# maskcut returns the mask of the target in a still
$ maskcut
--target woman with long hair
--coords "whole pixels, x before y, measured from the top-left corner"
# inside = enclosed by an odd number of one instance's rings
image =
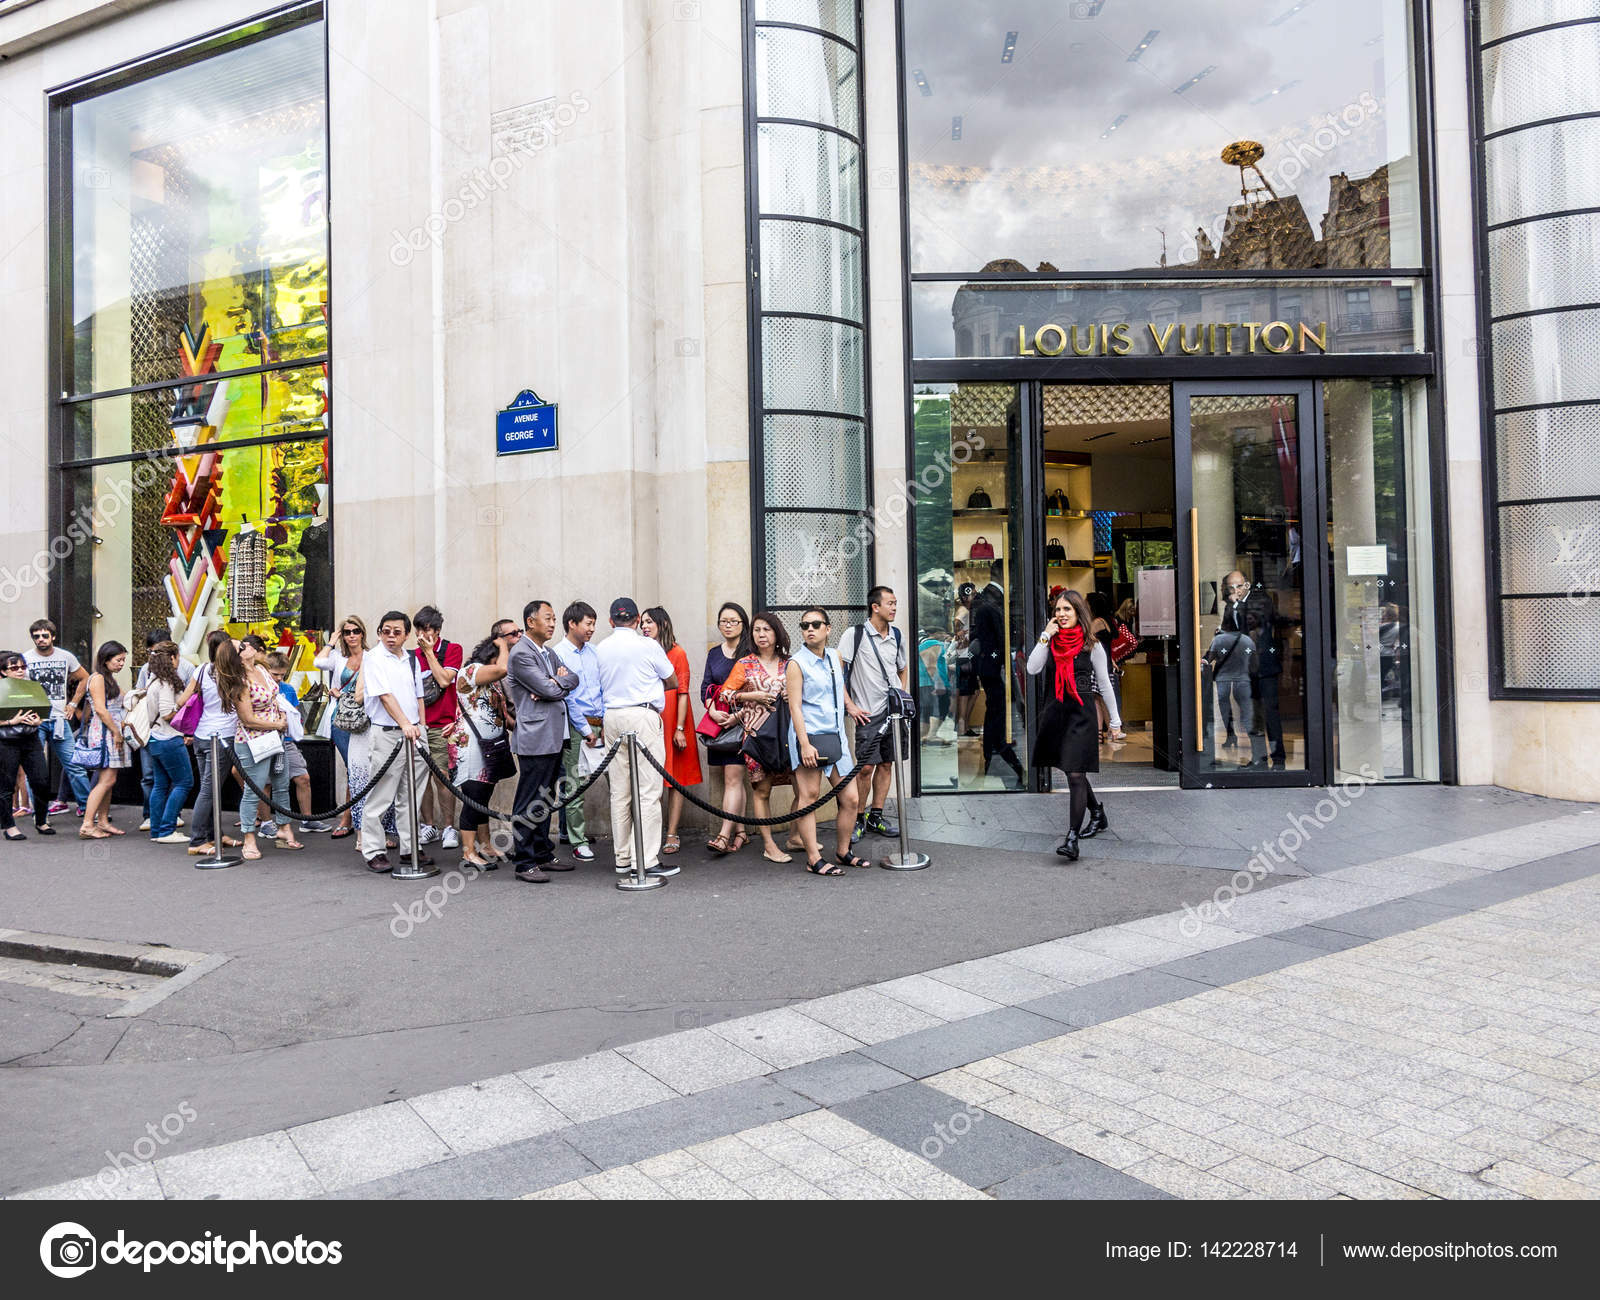
[[[217,676],[217,662],[224,643],[232,650],[234,643],[228,632],[218,628],[207,636],[209,662],[194,675],[193,687],[201,693],[203,706],[200,720],[193,734],[193,749],[199,766],[200,782],[191,818],[189,854],[193,856],[213,855],[214,804],[232,767],[231,750],[238,722],[222,696]],[[219,771],[212,771],[210,742],[214,738],[218,741]],[[223,847],[238,847],[238,841],[224,834]]]
[[[361,779],[357,780],[352,751],[353,734],[337,723],[338,700],[347,692],[356,692],[356,700],[360,699],[361,667],[368,644],[368,633],[364,622],[357,614],[342,618],[334,639],[313,659],[314,666],[330,674],[328,692],[335,715],[330,728],[330,737],[344,765],[346,773],[346,799],[352,791],[363,789],[367,780],[364,761]],[[349,838],[359,827],[359,805],[344,811],[330,839]]]
[[[484,747],[505,735],[508,727],[514,728],[514,714],[504,693],[503,681],[508,675],[508,655],[523,633],[511,619],[498,620],[487,636],[472,649],[454,683],[460,702],[457,724],[464,734],[459,767],[462,793],[483,806],[489,806],[498,780],[512,773],[499,774],[492,768]],[[463,863],[484,870],[496,870],[504,858],[493,846],[487,817],[462,802],[458,821]]]
[[[115,675],[126,666],[128,651],[120,642],[110,641],[102,644],[96,654],[95,671],[88,680],[85,694],[89,715],[84,733],[78,742],[74,757],[94,778],[79,831],[79,837],[97,839],[126,834],[109,821],[109,799],[119,771],[132,766],[131,752],[122,735],[122,724],[125,714],[125,699]]]
[[[1120,691],[1120,671],[1112,655],[1112,647],[1121,626],[1108,596],[1101,592],[1095,591],[1088,594],[1085,603],[1091,616],[1090,631],[1104,651],[1115,709],[1120,723],[1121,696]],[[1100,696],[1097,682],[1096,689],[1096,703],[1099,726],[1098,733],[1100,741],[1106,740],[1111,713],[1106,697]],[[1124,739],[1120,726],[1110,732],[1110,739],[1117,743]]]
[[[149,670],[145,704],[152,722],[145,750],[147,763],[154,772],[149,807],[149,835],[153,842],[169,844],[188,843],[189,837],[177,832],[177,817],[192,786],[192,775],[184,735],[171,726],[171,719],[193,692],[193,678],[186,688],[179,674],[180,651],[176,643],[168,640],[159,642],[150,649],[147,661]]]
[[[288,732],[288,721],[279,687],[266,668],[264,641],[252,634],[242,638],[236,649],[231,642],[220,646],[215,662],[219,694],[238,720],[233,748],[235,762],[247,779],[241,797],[239,814],[244,843],[241,856],[248,861],[261,859],[256,833],[261,800],[249,783],[268,791],[278,808],[289,808],[289,777],[281,740]],[[297,850],[305,848],[294,836],[294,821],[286,815],[273,842],[278,849]],[[279,734],[280,744],[276,751],[257,758],[251,746],[274,733]]]
[[[686,652],[677,641],[669,614],[662,606],[644,609],[640,624],[640,633],[658,641],[676,671],[675,683],[666,686],[663,723],[667,736],[664,765],[674,780],[684,787],[699,785],[703,780],[694,730],[695,722],[692,704],[690,667]],[[685,800],[681,792],[669,784],[666,797],[666,826],[662,854],[676,854],[680,849],[678,830]]]
[[[847,718],[864,725],[869,716],[853,702],[845,685],[839,653],[828,646],[831,621],[826,611],[814,606],[802,612],[799,625],[805,643],[790,660],[786,673],[786,693],[792,729],[788,739],[798,805],[810,805],[825,788],[854,771]],[[832,864],[826,860],[820,845],[815,811],[800,817],[797,830],[805,848],[808,873],[825,876],[842,876],[844,867],[870,867],[870,860],[853,855],[850,849],[859,805],[858,782],[849,781],[837,793],[836,850]]]
[[[953,631],[950,654],[956,671],[956,680],[954,684],[955,737],[980,735],[969,727],[969,718],[979,688],[971,639],[971,612],[976,593],[975,584],[963,582],[958,589],[953,616]]]
[[[783,706],[790,649],[789,635],[777,615],[769,611],[757,611],[750,622],[752,649],[736,663],[717,698],[721,708],[739,719],[746,740],[757,733],[775,709]],[[789,772],[769,772],[755,759],[741,750],[741,757],[750,777],[755,814],[760,818],[769,818],[772,787],[793,782]],[[763,857],[772,863],[789,863],[793,859],[776,845],[770,825],[758,827],[763,843]]]
[[[0,727],[0,791],[5,795],[0,801],[0,832],[7,841],[25,840],[27,836],[15,826],[15,813],[10,794],[20,775],[25,781],[24,789],[31,790],[31,800],[26,806],[32,811],[37,833],[44,835],[56,834],[48,823],[49,794],[47,762],[38,734],[42,721],[40,714],[31,709],[16,715]],[[0,673],[6,681],[27,681],[27,660],[21,652],[0,650]]]
[[[1078,592],[1068,589],[1057,594],[1050,604],[1051,620],[1028,656],[1027,671],[1036,676],[1050,666],[1053,688],[1041,717],[1032,758],[1035,767],[1056,767],[1066,773],[1070,790],[1069,828],[1057,854],[1072,862],[1078,859],[1080,834],[1086,811],[1093,808],[1095,820],[1091,835],[1107,827],[1103,809],[1095,798],[1086,774],[1098,771],[1099,756],[1097,719],[1093,698],[1096,684],[1109,710],[1113,727],[1120,732],[1121,720],[1110,685],[1107,655],[1089,631],[1091,620],[1087,606]]]
[[[706,714],[722,728],[735,720],[736,713],[721,707],[718,696],[739,660],[753,652],[754,644],[750,636],[750,619],[744,608],[735,602],[725,602],[718,611],[717,626],[722,640],[708,649],[701,687],[702,704]],[[731,815],[742,815],[745,805],[745,765],[739,751],[718,751],[707,749],[706,764],[722,772],[721,807]],[[740,850],[749,840],[740,824],[726,818],[706,846],[717,856]]]

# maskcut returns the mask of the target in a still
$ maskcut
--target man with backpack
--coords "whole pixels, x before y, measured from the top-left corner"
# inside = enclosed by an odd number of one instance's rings
[[[418,646],[411,652],[424,685],[424,716],[429,754],[437,768],[452,773],[447,737],[457,718],[457,694],[453,684],[465,661],[462,646],[442,638],[443,614],[433,605],[425,605],[412,617]],[[459,848],[456,801],[452,793],[435,777],[430,777],[420,799],[421,826],[418,843],[425,845],[439,838],[443,849]]]
[[[909,657],[900,629],[891,626],[897,611],[897,597],[891,588],[879,585],[868,592],[869,620],[844,631],[837,649],[844,667],[845,683],[850,696],[870,718],[856,729],[854,755],[859,772],[858,783],[859,805],[867,811],[857,820],[851,842],[858,840],[868,831],[885,836],[899,836],[899,826],[885,821],[882,813],[892,777],[894,756],[892,727],[900,726],[903,713],[898,694],[907,688]],[[902,745],[909,739],[902,729]]]

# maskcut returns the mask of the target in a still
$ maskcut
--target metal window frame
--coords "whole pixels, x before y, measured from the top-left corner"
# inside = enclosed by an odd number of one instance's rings
[[[184,386],[182,380],[160,381],[107,390],[73,393],[66,384],[68,364],[74,353],[72,306],[74,296],[73,253],[72,110],[80,103],[231,51],[315,24],[322,26],[324,106],[330,101],[328,33],[324,0],[297,1],[200,34],[46,90],[47,386],[46,394],[47,518],[50,538],[62,536],[67,525],[68,475],[81,469],[152,459],[152,453],[132,452],[106,457],[70,457],[76,406],[99,399]],[[61,644],[89,653],[93,638],[92,564],[55,565],[46,593],[49,616],[61,630]],[[335,296],[331,242],[332,190],[326,160],[331,158],[331,116],[324,111],[324,187],[328,296],[328,347],[320,356],[223,372],[216,379],[228,379],[289,369],[325,366],[330,397],[334,386],[332,308]],[[334,556],[337,544],[331,425],[321,435],[286,434],[219,444],[219,449],[239,449],[285,443],[325,441],[329,447],[328,524]],[[90,639],[67,643],[78,628],[77,611],[90,626]],[[183,452],[174,447],[154,453],[163,459]]]
[[[1418,166],[1422,267],[1231,271],[1160,267],[1154,272],[1070,271],[1014,273],[911,272],[910,259],[909,127],[907,109],[906,0],[895,0],[899,207],[902,269],[903,396],[906,412],[906,464],[914,457],[913,396],[917,382],[1042,382],[1104,383],[1230,379],[1408,378],[1424,382],[1428,427],[1425,448],[1429,466],[1432,527],[1432,584],[1436,633],[1435,655],[1440,782],[1453,785],[1459,778],[1458,721],[1454,671],[1455,649],[1447,449],[1438,342],[1443,313],[1442,288],[1436,269],[1439,248],[1432,0],[1410,0],[1410,28],[1415,150]],[[1415,353],[1351,353],[1299,358],[1274,368],[1270,359],[1194,358],[1098,358],[917,360],[913,340],[912,288],[919,282],[1037,281],[1044,283],[1130,279],[1179,285],[1188,280],[1392,280],[1402,277],[1419,281],[1426,351]],[[913,522],[906,534],[908,572],[916,574],[916,530]],[[912,747],[914,789],[921,795],[920,746]],[[1321,383],[1316,385],[1320,419]]]
[[[1506,685],[1506,601],[1541,598],[1539,593],[1513,593],[1502,590],[1503,563],[1500,518],[1504,506],[1551,504],[1575,499],[1570,497],[1500,498],[1498,417],[1521,412],[1600,405],[1600,398],[1497,406],[1493,362],[1493,323],[1506,318],[1493,316],[1489,281],[1491,230],[1593,210],[1589,209],[1540,213],[1490,225],[1488,207],[1487,141],[1556,122],[1597,117],[1600,113],[1588,112],[1532,121],[1492,132],[1485,131],[1483,50],[1564,26],[1591,25],[1600,18],[1539,25],[1483,42],[1479,2],[1464,0],[1469,123],[1472,131],[1470,176],[1477,299],[1480,453],[1483,470],[1482,506],[1486,559],[1484,572],[1489,664],[1488,696],[1492,700],[1567,701],[1600,702],[1600,687],[1588,689],[1517,687]],[[1513,317],[1550,314],[1546,311],[1514,313]],[[1561,592],[1545,599],[1565,597],[1569,593]]]
[[[872,404],[868,162],[866,139],[865,64],[862,3],[854,0],[854,43],[832,31],[788,21],[757,19],[755,0],[742,0],[743,38],[744,148],[747,260],[747,330],[751,549],[754,556],[768,555],[769,517],[780,514],[814,514],[863,519],[874,518]],[[767,220],[800,222],[830,227],[856,236],[860,242],[861,321],[792,310],[765,310],[762,304],[762,223]],[[766,416],[790,415],[847,420],[862,426],[864,506],[837,509],[767,506]],[[856,145],[860,227],[829,219],[761,210],[757,146],[760,125],[771,123],[827,131]],[[757,27],[796,31],[826,39],[853,51],[856,59],[855,88],[859,136],[827,123],[760,115],[755,82]],[[862,414],[766,406],[763,325],[767,319],[810,319],[861,330]],[[797,610],[805,607],[771,603],[764,560],[751,566],[752,609]],[[876,545],[864,546],[865,591],[876,584]],[[865,607],[843,605],[832,608],[844,611]]]

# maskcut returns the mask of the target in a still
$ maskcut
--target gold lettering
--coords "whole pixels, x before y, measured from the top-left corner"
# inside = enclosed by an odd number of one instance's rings
[[[1099,328],[1100,337],[1099,346],[1099,351],[1101,355],[1107,355],[1109,352],[1109,326],[1105,324],[1101,324]]]
[[[1128,323],[1118,323],[1111,328],[1111,335],[1113,340],[1111,351],[1118,356],[1126,355],[1131,351],[1132,341]]]
[[[1174,330],[1180,328],[1175,324],[1167,324],[1162,331],[1158,333],[1157,328],[1153,323],[1148,323],[1147,327],[1158,352],[1163,355]]]
[[[1058,356],[1063,352],[1066,346],[1066,333],[1058,324],[1051,323],[1043,326],[1036,332],[1034,342],[1039,353],[1046,356]],[[1056,341],[1053,347],[1046,344],[1045,337],[1048,332],[1054,332]]]
[[[1266,325],[1261,333],[1261,341],[1268,351],[1281,354],[1289,350],[1294,340],[1293,332],[1288,324],[1282,321],[1273,321]],[[1283,335],[1283,343],[1279,346],[1274,346],[1272,342],[1272,335],[1274,330],[1281,330]]]
[[[1088,356],[1094,354],[1096,342],[1096,331],[1093,325],[1085,327],[1085,332],[1087,341],[1086,346],[1080,347],[1079,342],[1079,328],[1076,324],[1070,327],[1071,339],[1071,349],[1076,356]]]
[[[1197,355],[1203,350],[1205,338],[1205,325],[1194,325],[1195,337],[1192,347],[1188,340],[1188,331],[1190,327],[1186,325],[1179,325],[1178,341],[1181,351],[1187,355]]]
[[[1036,355],[1033,350],[1028,344],[1025,327],[1018,325],[1018,356],[1029,356]]]
[[[1302,320],[1299,324],[1299,351],[1305,352],[1308,339],[1316,344],[1324,354],[1327,350],[1327,343],[1328,325],[1326,321],[1322,322],[1318,330],[1313,330]]]
[[[1257,349],[1257,336],[1261,326],[1259,322],[1247,322],[1242,325],[1248,333],[1248,352],[1254,354]]]
[[[1225,351],[1228,355],[1232,353],[1232,333],[1234,329],[1243,327],[1238,323],[1228,322],[1221,327],[1226,331]]]

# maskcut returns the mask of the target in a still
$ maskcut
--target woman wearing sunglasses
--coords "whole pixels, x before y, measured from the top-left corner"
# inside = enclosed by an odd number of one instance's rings
[[[19,771],[24,774],[31,792],[31,802],[37,834],[55,835],[48,823],[49,790],[45,752],[39,741],[40,715],[33,711],[25,711],[16,715],[0,728],[0,789],[6,793],[0,800],[0,835],[10,842],[28,838],[15,825],[10,794],[17,781]],[[27,662],[21,653],[0,650],[0,671],[7,680],[27,680]]]
[[[314,659],[314,666],[330,674],[329,697],[336,712],[329,733],[346,769],[346,799],[351,789],[361,789],[366,781],[365,774],[358,780],[351,754],[352,733],[339,725],[337,719],[338,700],[348,691],[359,691],[361,665],[367,646],[367,631],[364,623],[358,616],[352,615],[342,620],[334,638]],[[345,810],[330,839],[348,838],[359,826],[359,808]]]
[[[829,787],[855,770],[848,743],[847,716],[864,725],[869,716],[853,702],[844,683],[838,652],[827,647],[832,624],[826,611],[815,607],[803,611],[799,624],[804,644],[791,657],[786,674],[786,691],[791,724],[789,746],[797,799],[802,806],[812,804],[822,792],[825,776]],[[833,877],[844,874],[841,867],[870,867],[870,860],[851,855],[850,848],[859,803],[856,782],[849,782],[837,794],[836,851],[833,864],[825,859],[818,837],[815,812],[806,814],[798,820],[798,833],[805,846],[808,873]]]

